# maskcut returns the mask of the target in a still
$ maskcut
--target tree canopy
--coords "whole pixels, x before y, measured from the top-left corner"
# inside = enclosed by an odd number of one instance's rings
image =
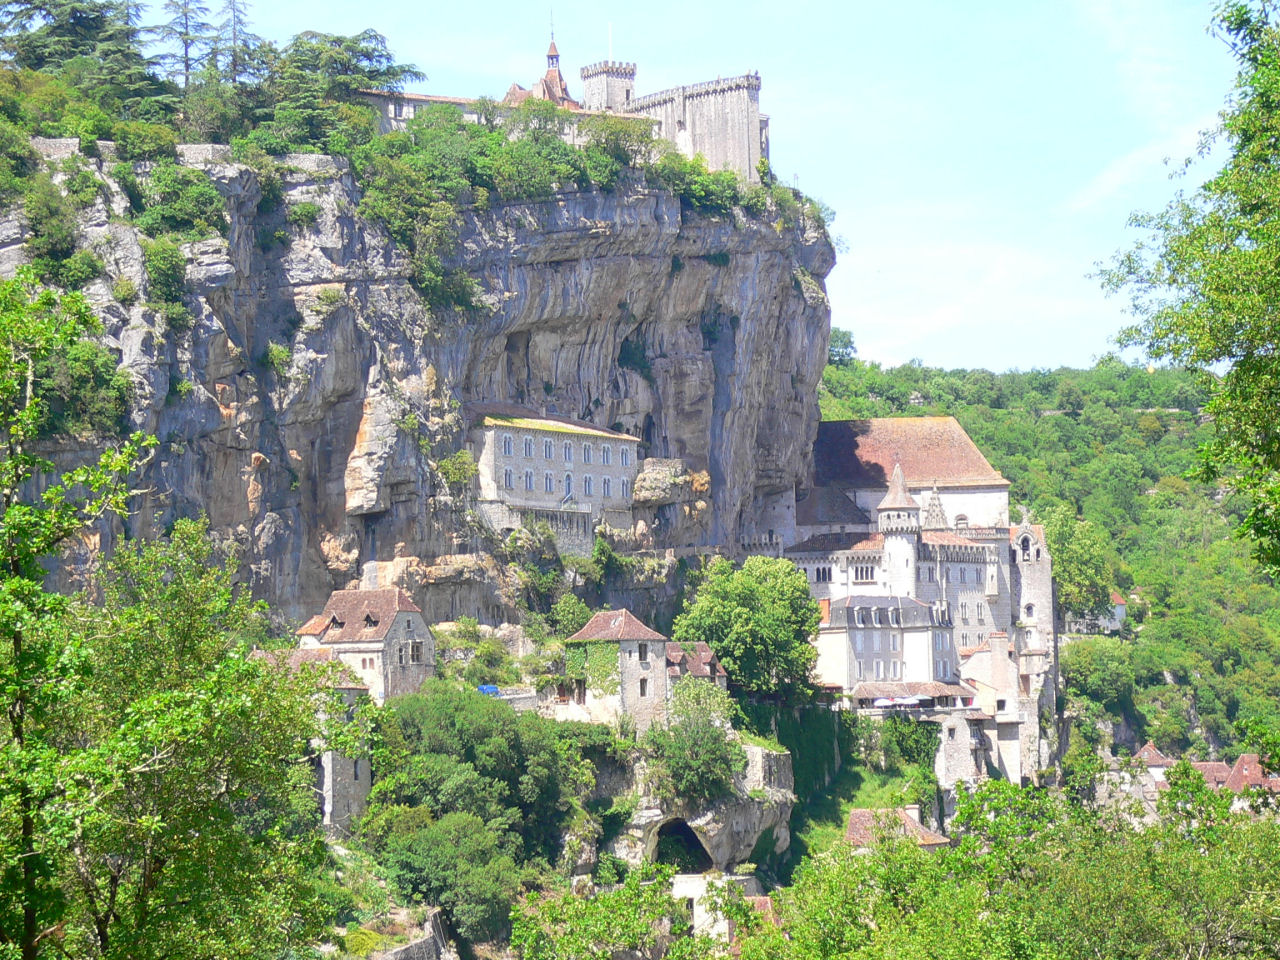
[[[817,603],[810,597],[807,578],[789,561],[779,558],[749,557],[739,569],[723,557],[711,560],[695,595],[672,625],[672,640],[683,643],[707,641],[728,674],[730,688],[744,694],[801,695],[808,690],[817,653],[811,641],[821,620]]]

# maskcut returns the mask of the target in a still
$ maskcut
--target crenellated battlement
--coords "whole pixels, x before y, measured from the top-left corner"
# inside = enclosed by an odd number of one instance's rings
[[[623,77],[629,79],[635,79],[637,64],[618,61],[606,60],[597,62],[581,68],[580,75],[584,81],[597,75],[604,74]]]
[[[676,101],[682,98],[688,99],[723,94],[738,90],[759,91],[762,84],[758,72],[735,77],[721,79],[667,89],[632,100],[627,106],[627,112],[636,112]]]

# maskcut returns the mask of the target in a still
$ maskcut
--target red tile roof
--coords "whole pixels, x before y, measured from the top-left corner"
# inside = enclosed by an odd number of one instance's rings
[[[331,648],[294,648],[287,650],[253,650],[250,655],[250,659],[263,660],[273,665],[285,667],[291,671],[296,671],[307,665],[322,665],[332,663],[340,664],[340,668],[335,672],[333,686],[342,689],[367,690],[368,686],[346,665],[341,663],[336,654]]]
[[[1216,788],[1224,785],[1230,776],[1232,769],[1223,761],[1193,761],[1190,765],[1204,776],[1208,786]]]
[[[601,611],[594,615],[583,628],[568,638],[566,642],[615,641],[629,640],[644,641],[665,641],[667,638],[646,626],[627,609]]]
[[[666,659],[669,676],[675,678],[684,675],[714,679],[728,675],[707,643],[700,640],[690,645],[673,642],[666,643]]]
[[[873,846],[883,829],[912,838],[920,846],[928,848],[950,844],[948,838],[923,826],[906,810],[898,808],[889,810],[855,809],[850,811],[845,835],[845,839],[858,848]]]
[[[805,540],[786,549],[785,554],[819,553],[824,554],[858,550],[873,550],[882,548],[884,539],[882,534],[853,533],[825,533],[812,536]]]
[[[1173,766],[1175,761],[1161,753],[1154,745],[1152,741],[1148,741],[1133,757],[1140,760],[1149,768],[1165,768]]]
[[[297,636],[318,636],[323,644],[378,641],[385,637],[397,614],[401,612],[422,613],[404,591],[397,588],[386,588],[374,590],[340,590],[332,593],[322,613],[312,617],[297,632]]]
[[[973,540],[954,532],[935,530],[923,530],[920,535],[922,542],[935,545],[951,545],[977,547],[982,546]]]
[[[1248,787],[1260,787],[1272,792],[1280,792],[1280,777],[1267,774],[1257,754],[1242,754],[1237,759],[1225,783],[1226,788],[1238,794]]]
[[[936,484],[941,488],[960,486],[1009,486],[1008,481],[993,468],[953,417],[910,417],[820,422],[814,447],[816,483],[860,487],[887,487],[895,463],[901,463],[907,485],[918,489]]]
[[[913,696],[932,698],[947,696],[975,696],[976,690],[962,685],[945,683],[938,681],[883,681],[873,682],[863,681],[854,685],[849,695],[854,699],[888,699]]]
[[[1116,606],[1127,606],[1127,603],[1123,596],[1113,589],[1110,593],[1110,602]]]

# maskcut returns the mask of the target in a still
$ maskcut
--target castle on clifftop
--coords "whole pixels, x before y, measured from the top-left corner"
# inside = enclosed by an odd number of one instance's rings
[[[572,98],[561,70],[558,50],[553,38],[547,52],[547,72],[528,89],[513,82],[501,103],[512,107],[530,98],[544,99],[576,113],[609,113],[648,118],[654,121],[656,135],[671,142],[686,156],[702,155],[712,170],[730,169],[752,182],[759,181],[758,164],[769,156],[769,118],[759,111],[760,75],[753,73],[668,89],[642,96],[635,96],[636,64],[606,60],[581,68],[580,75],[584,85],[581,102]],[[468,120],[479,120],[467,98],[394,92],[370,91],[364,96],[379,112],[381,133],[403,128],[419,109],[438,103],[460,107]]]

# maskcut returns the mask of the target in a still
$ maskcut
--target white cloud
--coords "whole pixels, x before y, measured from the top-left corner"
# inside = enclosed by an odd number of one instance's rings
[[[1068,213],[1079,213],[1103,204],[1125,193],[1136,184],[1149,184],[1163,180],[1171,173],[1181,168],[1184,160],[1195,155],[1202,132],[1215,126],[1216,116],[1208,115],[1201,119],[1148,142],[1114,159],[1071,196],[1063,206]]]

